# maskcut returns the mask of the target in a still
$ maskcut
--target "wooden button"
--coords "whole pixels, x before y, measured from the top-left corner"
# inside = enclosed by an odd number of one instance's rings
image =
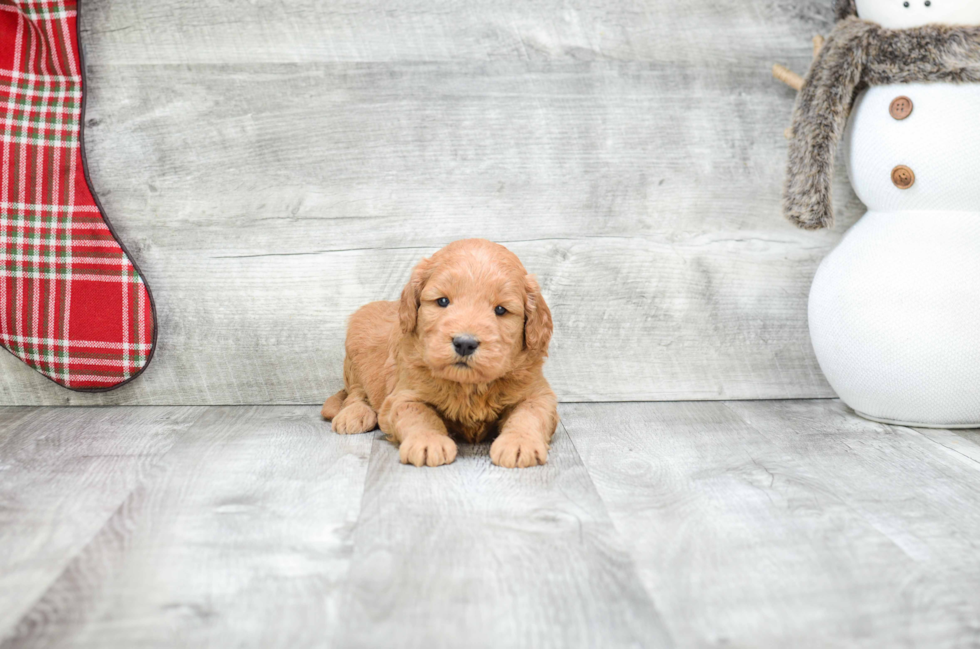
[[[891,178],[896,187],[903,190],[911,188],[915,183],[915,174],[910,168],[904,165],[899,165],[894,168],[891,173]]]
[[[894,99],[891,103],[889,109],[890,115],[895,119],[900,121],[906,119],[912,114],[913,108],[913,103],[909,97],[901,96]]]

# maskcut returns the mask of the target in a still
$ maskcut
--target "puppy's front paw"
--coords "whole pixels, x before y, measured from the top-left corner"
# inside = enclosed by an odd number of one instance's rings
[[[420,433],[409,436],[401,442],[399,450],[401,463],[406,464],[412,464],[418,467],[427,466],[434,467],[452,463],[455,459],[457,454],[457,447],[454,441],[445,435],[432,433]]]
[[[346,390],[341,390],[329,398],[325,401],[321,410],[321,416],[326,420],[332,420],[340,411],[343,407],[343,403],[347,396]]]
[[[377,414],[369,405],[363,402],[358,402],[345,406],[332,420],[332,429],[339,434],[359,434],[369,432],[377,426]]]
[[[524,468],[546,464],[548,453],[548,445],[541,437],[533,436],[508,435],[504,434],[498,437],[491,446],[490,453],[491,459],[495,465],[507,468]]]

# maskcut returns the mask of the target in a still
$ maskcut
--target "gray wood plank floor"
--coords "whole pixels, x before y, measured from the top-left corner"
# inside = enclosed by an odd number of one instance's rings
[[[519,472],[490,465],[486,446],[463,446],[457,463],[435,470],[398,465],[395,449],[376,434],[348,437],[333,435],[313,407],[0,408],[0,647],[640,647],[965,647],[980,643],[980,431],[924,431],[872,423],[853,416],[838,401],[779,401],[598,404],[566,404],[548,466]]]
[[[0,405],[314,404],[340,388],[345,318],[366,301],[396,298],[415,261],[454,239],[479,236],[505,242],[539,275],[557,324],[547,375],[564,401],[604,401],[832,397],[811,351],[806,328],[806,296],[816,266],[862,209],[844,181],[837,188],[841,225],[834,232],[800,232],[783,220],[779,206],[793,93],[769,77],[773,60],[804,70],[811,59],[810,37],[830,28],[830,1],[756,2],[721,0],[465,0],[260,0],[233,3],[226,0],[83,0],[81,32],[89,69],[86,141],[91,174],[111,220],[149,278],[158,306],[161,336],[155,361],[139,381],[110,394],[68,394],[5,353],[0,355]]]

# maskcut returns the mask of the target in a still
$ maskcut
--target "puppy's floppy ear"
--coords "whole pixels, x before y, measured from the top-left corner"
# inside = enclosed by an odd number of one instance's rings
[[[531,352],[546,356],[553,331],[553,323],[550,310],[542,295],[537,280],[531,275],[526,275],[525,280],[525,328],[524,332],[525,348]]]
[[[399,319],[402,331],[406,334],[414,332],[416,327],[418,310],[420,303],[420,294],[431,273],[432,263],[430,259],[423,259],[413,270],[411,278],[402,291],[399,307]]]

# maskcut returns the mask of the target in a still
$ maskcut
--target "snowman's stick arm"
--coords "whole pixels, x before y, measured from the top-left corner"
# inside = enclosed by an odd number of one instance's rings
[[[803,77],[782,65],[776,63],[771,70],[774,78],[784,83],[798,92],[802,89],[804,81]],[[813,56],[815,60],[825,44],[825,37],[818,35],[813,37]]]
[[[812,38],[813,48],[813,58],[816,59],[825,44],[825,38],[821,35],[817,35]]]
[[[802,90],[804,79],[803,77],[782,65],[778,64],[774,64],[772,70],[773,77],[798,92]]]

